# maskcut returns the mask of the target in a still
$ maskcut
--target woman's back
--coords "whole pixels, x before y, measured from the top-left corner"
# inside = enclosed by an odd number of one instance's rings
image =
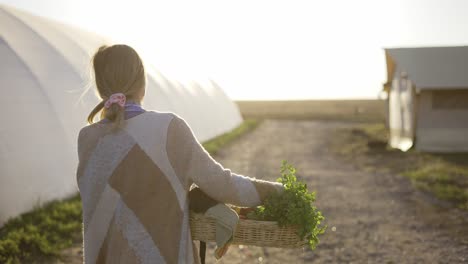
[[[209,155],[198,142],[186,122],[175,114],[145,111],[140,105],[145,93],[145,71],[141,60],[138,55],[131,47],[125,45],[101,46],[92,59],[97,90],[102,100],[91,112],[88,118],[89,125],[80,131],[78,142],[79,163],[77,173],[77,177],[83,208],[84,244],[84,256],[86,264],[99,263],[191,263],[199,261],[190,236],[188,203],[187,199],[190,186],[194,183],[209,196],[217,201],[243,206],[257,206],[270,192],[282,189],[280,184],[262,181],[235,174],[224,168]],[[101,121],[94,123],[95,117],[101,112]]]
[[[149,111],[128,119],[122,129],[116,131],[112,129],[111,125],[98,123],[87,127],[81,131],[78,144],[80,160],[77,177],[83,204],[84,239],[85,263],[189,263],[198,262],[198,256],[194,252],[189,229],[189,215],[187,195],[191,185],[195,182],[203,190],[216,200],[246,206],[258,205],[267,194],[279,187],[275,184],[255,180],[234,174],[214,161],[198,143],[185,122],[174,114],[153,112]]]
[[[158,259],[164,259],[169,263],[179,263],[179,254],[184,258],[190,256],[191,248],[187,243],[189,236],[186,228],[182,231],[183,221],[188,221],[186,197],[187,181],[177,177],[167,154],[167,133],[169,125],[174,115],[165,113],[146,112],[128,120],[124,129],[114,132],[109,124],[96,124],[84,129],[80,137],[80,165],[78,176],[78,182],[83,202],[83,213],[86,263],[102,262],[113,263],[127,263],[125,255],[131,252],[137,256],[128,256],[135,259],[147,260],[151,263],[159,263]],[[116,257],[118,261],[103,261],[108,257]]]

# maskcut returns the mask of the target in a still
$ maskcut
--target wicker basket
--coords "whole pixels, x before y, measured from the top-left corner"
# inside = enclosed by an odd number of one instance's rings
[[[240,219],[232,242],[234,244],[248,245],[266,247],[289,248],[295,248],[302,247],[307,244],[307,241],[301,240],[297,234],[297,229],[293,227],[279,227],[277,222],[267,221],[246,220]],[[208,242],[211,242],[215,241],[215,233],[216,221],[212,218],[207,217],[201,214],[193,213],[190,214],[190,220],[192,239]]]

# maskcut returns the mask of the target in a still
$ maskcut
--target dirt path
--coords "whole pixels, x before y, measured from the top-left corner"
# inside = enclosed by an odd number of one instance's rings
[[[327,142],[333,130],[348,125],[344,123],[334,123],[307,121],[283,121],[269,120],[264,122],[254,131],[222,150],[216,157],[220,163],[238,173],[274,181],[279,175],[279,166],[284,158],[297,168],[299,177],[306,180],[310,189],[317,191],[317,205],[325,215],[328,228],[315,252],[308,249],[282,249],[232,246],[224,257],[218,263],[404,263],[468,263],[468,215],[457,210],[437,207],[419,192],[414,190],[405,178],[387,174],[374,174],[357,170],[351,165],[338,160],[327,148]],[[69,250],[75,256],[65,261],[69,263],[80,263],[79,248]],[[212,249],[215,245],[211,244],[207,251],[207,263],[215,263]]]
[[[329,228],[315,251],[296,249],[289,250],[283,249],[232,246],[226,255],[217,263],[403,263],[468,263],[468,215],[455,209],[437,207],[422,194],[412,188],[407,179],[393,175],[383,174],[378,175],[356,170],[352,165],[346,164],[334,157],[327,148],[327,142],[332,131],[348,124],[307,121],[283,121],[269,120],[264,122],[254,131],[220,152],[216,158],[220,163],[238,173],[270,180],[277,179],[281,160],[286,159],[298,169],[298,176],[307,181],[310,189],[317,191],[317,206],[323,211]],[[207,254],[207,263],[216,263],[209,248]]]

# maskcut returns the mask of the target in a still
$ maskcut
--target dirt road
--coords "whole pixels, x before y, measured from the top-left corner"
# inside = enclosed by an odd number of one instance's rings
[[[357,170],[350,164],[345,164],[331,153],[327,148],[331,133],[336,128],[347,126],[347,123],[334,123],[307,121],[286,121],[266,120],[254,131],[222,150],[216,158],[220,163],[238,173],[274,181],[279,175],[279,166],[284,158],[297,168],[299,177],[307,181],[309,188],[317,192],[317,205],[325,215],[328,229],[316,250],[302,249],[287,250],[283,249],[232,246],[227,253],[218,263],[468,263],[468,215],[464,212],[454,209],[440,207],[419,191],[415,191],[407,179],[395,175],[371,173]],[[209,248],[207,252],[207,263],[214,263],[213,250]]]

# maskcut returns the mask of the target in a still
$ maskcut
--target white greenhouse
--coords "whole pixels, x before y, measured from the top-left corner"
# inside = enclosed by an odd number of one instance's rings
[[[90,57],[100,45],[110,42],[94,34],[9,7],[0,4],[0,86],[3,92],[0,101],[0,225],[8,219],[50,200],[64,198],[77,192],[76,178],[77,156],[76,143],[79,130],[86,125],[87,115],[99,101],[95,94],[94,87],[84,94],[85,89],[89,82]],[[161,111],[172,111],[183,117],[192,127],[198,139],[204,141],[231,130],[242,122],[242,118],[236,105],[228,98],[217,84],[211,81],[205,82],[183,84],[174,80],[169,80],[153,69],[148,69],[148,82],[144,105],[145,109]]]

